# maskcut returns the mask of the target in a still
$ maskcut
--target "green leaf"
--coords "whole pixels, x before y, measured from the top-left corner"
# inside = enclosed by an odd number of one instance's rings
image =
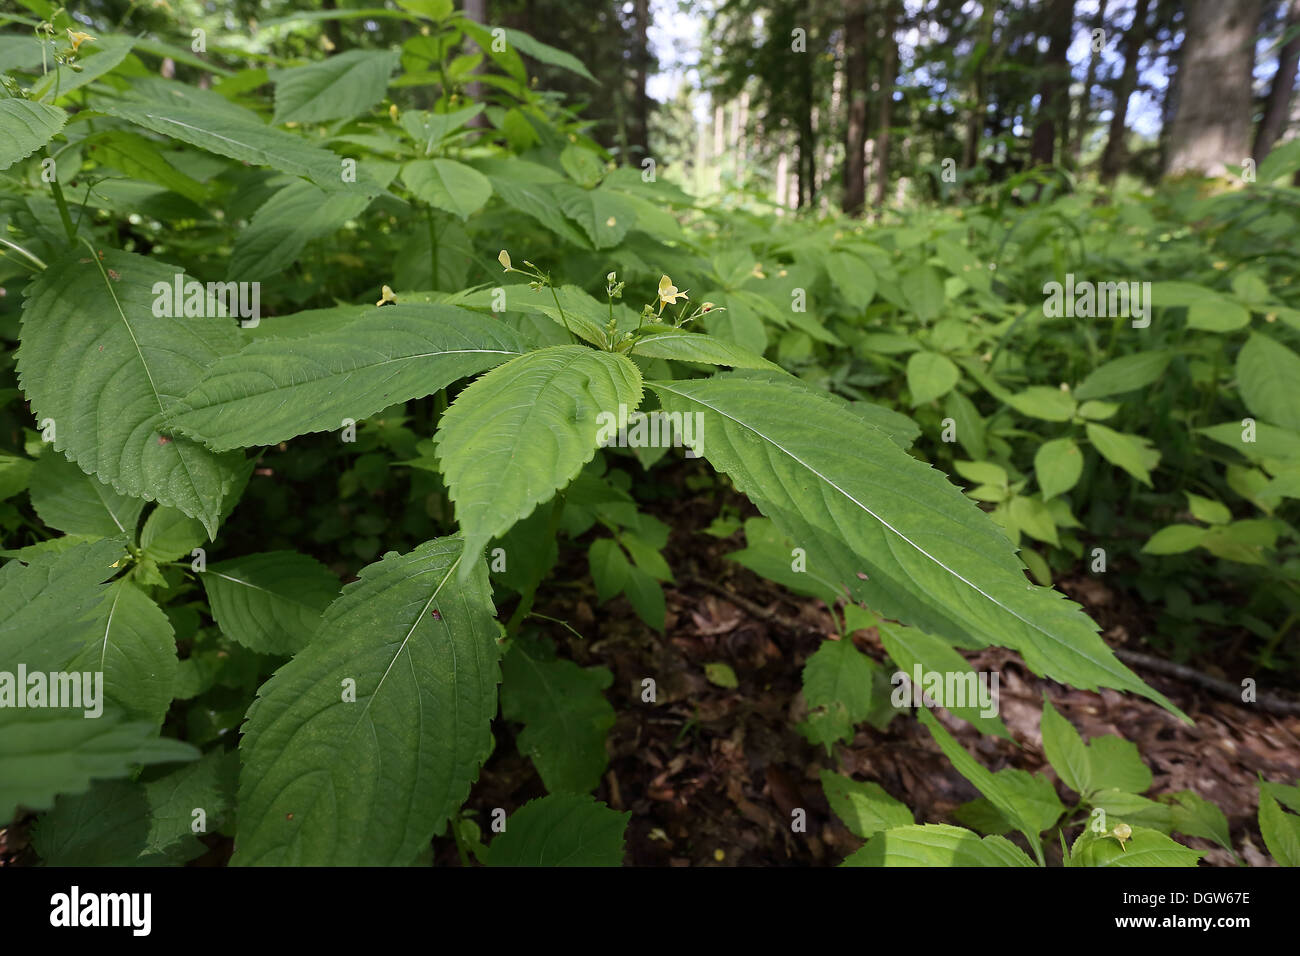
[[[71,671],[103,672],[104,697],[132,720],[147,720],[155,727],[160,727],[171,703],[179,666],[172,625],[161,609],[142,591],[128,580],[118,580],[110,584],[96,611],[96,630],[80,652],[64,669]]]
[[[483,376],[461,392],[443,416],[436,435],[437,453],[469,554],[477,555],[488,541],[501,534],[568,483],[596,453],[600,412],[617,416],[620,403],[635,410],[642,398],[640,373],[626,357],[571,345],[545,348],[520,356]]]
[[[589,566],[596,589],[598,602],[603,603],[623,590],[631,567],[621,548],[613,538],[598,538],[591,543],[588,553]]]
[[[102,262],[92,260],[86,250],[51,265],[27,290],[17,362],[20,383],[38,420],[53,419],[56,425],[55,448],[124,495],[156,500],[200,519],[212,536],[243,456],[218,455],[185,438],[166,438],[161,431],[181,396],[217,357],[235,350],[238,335],[234,324],[218,318],[156,317],[154,283],[172,288],[180,269],[130,253],[105,250]],[[68,348],[69,341],[86,343],[85,348]]]
[[[1093,369],[1074,392],[1074,397],[1082,402],[1092,398],[1102,398],[1146,388],[1163,375],[1174,355],[1171,351],[1162,349],[1154,351],[1142,351],[1134,355],[1123,355]]]
[[[1037,451],[1034,461],[1035,474],[1043,499],[1046,500],[1068,491],[1075,486],[1082,474],[1083,460],[1082,453],[1073,439],[1068,437],[1045,442]]]
[[[273,121],[275,125],[290,123],[314,123],[353,118],[366,112],[383,99],[390,75],[400,62],[400,52],[395,50],[348,50],[304,66],[271,72],[270,76],[275,85],[275,110]]]
[[[566,241],[580,248],[590,248],[589,241],[560,210],[551,192],[564,179],[549,168],[517,159],[512,159],[507,163],[480,162],[476,165],[489,177],[494,193],[508,205],[529,216]]]
[[[509,28],[503,28],[508,43],[516,48],[522,53],[540,61],[572,72],[594,83],[598,82],[578,58],[569,53],[537,40],[525,32]]]
[[[98,36],[93,44],[82,49],[77,59],[78,69],[74,70],[70,64],[59,66],[46,73],[33,84],[30,94],[33,99],[42,100],[53,93],[53,100],[63,100],[70,93],[96,80],[115,69],[131,51],[134,40],[127,36]]]
[[[1187,316],[1187,328],[1213,332],[1229,332],[1238,330],[1248,325],[1250,321],[1250,313],[1248,309],[1232,300],[1217,294],[1213,294],[1199,298],[1189,306]]]
[[[628,200],[616,192],[597,188],[588,190],[568,183],[552,186],[551,192],[564,214],[578,224],[596,249],[610,248],[620,243],[636,221],[636,210]]]
[[[978,789],[1011,824],[1023,834],[1040,859],[1042,855],[1040,817],[1025,800],[1019,788],[1007,785],[1006,779],[992,773],[971,757],[956,739],[951,736],[928,710],[923,708],[917,711],[918,720],[925,725],[941,749],[960,773]]]
[[[912,354],[909,358],[906,371],[908,388],[912,395],[911,406],[915,407],[944,396],[956,385],[960,378],[960,372],[956,365],[944,355],[926,351],[920,351]]]
[[[1173,831],[1187,835],[1211,840],[1235,855],[1231,839],[1228,820],[1222,811],[1214,804],[1205,800],[1193,791],[1187,790],[1162,795],[1162,799],[1171,803],[1171,826]]]
[[[844,593],[834,581],[826,577],[818,562],[816,553],[804,555],[804,570],[794,570],[796,557],[793,542],[779,531],[769,518],[748,518],[744,523],[746,548],[726,554],[726,558],[745,566],[759,575],[797,593],[820,599],[831,608]]]
[[[944,285],[937,272],[927,265],[914,267],[903,273],[900,279],[900,290],[904,299],[912,311],[922,323],[927,323],[938,315],[944,304]]]
[[[1159,453],[1152,450],[1149,441],[1136,435],[1118,432],[1103,425],[1089,422],[1085,426],[1087,437],[1097,451],[1108,461],[1127,472],[1147,487],[1153,487],[1149,471],[1159,459]]]
[[[1012,739],[1010,733],[996,713],[997,699],[990,700],[996,712],[984,715],[979,698],[979,676],[967,661],[949,644],[920,630],[882,621],[877,623],[881,640],[886,652],[911,683],[918,667],[923,677],[918,688],[926,690],[926,677],[936,675],[944,687],[953,689],[954,696],[949,699],[947,689],[939,704],[955,716],[967,721],[985,733]],[[968,703],[958,706],[955,694],[961,694]]]
[[[87,474],[52,448],[46,447],[33,468],[30,495],[33,507],[45,525],[72,535],[90,535],[108,537],[125,534],[133,539],[145,500],[118,494],[111,486]]]
[[[1227,507],[1221,503],[1189,492],[1185,492],[1192,515],[1198,520],[1210,525],[1223,525],[1229,523],[1233,517]]]
[[[1007,398],[1007,403],[1026,416],[1053,422],[1067,422],[1075,415],[1076,402],[1067,392],[1046,386],[1032,386]]]
[[[0,170],[7,169],[48,143],[63,127],[67,120],[67,114],[57,107],[20,98],[0,98]]]
[[[207,202],[208,190],[203,184],[175,168],[165,159],[159,149],[159,144],[135,133],[120,129],[109,130],[91,144],[92,155],[99,162],[121,171],[130,177],[154,183],[200,204]]]
[[[523,353],[528,346],[520,335],[503,322],[452,305],[401,304],[370,309],[325,331],[300,338],[270,338],[254,341],[238,353],[216,362],[189,389],[171,416],[172,427],[218,450],[277,443],[306,433],[342,428],[344,417],[358,421],[392,405],[433,393],[445,386]]]
[[[0,670],[12,673],[20,662],[31,672],[62,669],[85,645],[103,633],[94,617],[108,588],[102,583],[117,572],[116,564],[125,556],[124,540],[107,538],[75,545],[62,551],[29,556],[29,564],[9,560],[0,570]]]
[[[238,831],[233,865],[408,865],[461,804],[491,745],[490,724],[496,710],[500,650],[486,567],[477,553],[471,556],[469,581],[457,583],[456,569],[463,561],[462,543],[455,537],[430,540],[404,556],[392,553],[365,568],[326,611],[322,627],[311,643],[262,686],[244,725]]]
[[[19,806],[32,810],[43,810],[52,806],[56,795],[80,793],[90,787],[92,781],[126,777],[136,765],[193,760],[199,752],[188,744],[168,738],[159,738],[157,725],[147,721],[125,722],[120,712],[107,707],[99,718],[88,719],[81,713],[50,708],[4,709],[0,709],[0,818],[12,821]]]
[[[492,185],[486,176],[473,168],[452,160],[438,159],[410,161],[402,167],[401,180],[418,199],[433,207],[452,213],[463,221],[486,204],[492,194]]]
[[[190,556],[192,552],[207,540],[205,531],[201,523],[172,508],[154,507],[141,532],[140,546],[154,562],[163,563]]]
[[[649,574],[639,567],[628,566],[624,587],[624,592],[640,619],[649,627],[661,633],[665,630],[666,600],[661,585]]]
[[[332,191],[354,190],[373,196],[378,190],[372,182],[347,183],[343,179],[342,159],[335,153],[313,145],[304,137],[265,125],[255,113],[240,109],[216,111],[196,104],[186,105],[159,100],[123,100],[103,106],[105,112],[155,132],[217,154],[253,165],[269,167],[283,173],[305,177],[324,189]]]
[[[244,556],[210,565],[200,576],[215,620],[226,636],[257,652],[289,656],[305,647],[319,628],[322,614],[339,592],[339,582],[331,571],[313,558],[293,552],[279,551]]]
[[[739,686],[737,677],[732,667],[724,662],[716,661],[704,663],[704,669],[705,675],[709,682],[718,687],[729,689],[735,689]]]
[[[1262,333],[1252,333],[1239,352],[1236,365],[1236,375],[1242,398],[1251,413],[1267,422],[1293,430],[1300,430],[1300,402],[1296,402],[1296,388],[1300,378],[1300,357],[1290,349]]]
[[[1136,744],[1114,735],[1105,735],[1093,739],[1089,742],[1090,778],[1094,790],[1113,789],[1135,794],[1145,792],[1152,785],[1152,774],[1141,758]]]
[[[780,368],[742,346],[707,335],[663,328],[636,340],[633,350],[635,354],[649,357],[693,362],[737,368],[774,369]]]
[[[857,782],[848,777],[822,769],[820,778],[824,792],[833,811],[856,836],[867,839],[877,832],[914,825],[914,819],[911,810],[890,795],[876,782]]]
[[[1050,764],[1064,783],[1078,794],[1085,795],[1091,792],[1091,759],[1088,747],[1076,730],[1045,698],[1040,725],[1044,750]]]
[[[423,147],[423,152],[426,156],[454,131],[461,127],[484,109],[484,104],[476,103],[469,107],[444,113],[437,113],[419,110],[409,110],[401,113],[400,124],[416,143]]]
[[[1286,813],[1268,793],[1260,792],[1258,820],[1265,844],[1273,858],[1282,866],[1295,867],[1300,866],[1300,815]]]
[[[851,740],[854,726],[871,716],[876,662],[855,648],[850,638],[838,640],[825,640],[808,659],[802,673],[803,694],[810,712],[808,721],[796,727],[813,743],[825,745],[829,754],[835,740]]]
[[[266,280],[283,274],[298,258],[307,243],[313,239],[333,234],[349,220],[358,216],[370,205],[371,197],[365,191],[331,192],[304,180],[295,180],[277,191],[258,209],[247,226],[239,231],[227,271],[229,279],[241,281]]]
[[[877,834],[863,847],[845,860],[843,866],[897,867],[985,867],[1033,866],[1032,861],[1014,844],[999,835],[981,837],[972,831],[950,825],[926,824],[893,828]]]
[[[1174,841],[1170,837],[1155,830],[1133,825],[1131,835],[1122,846],[1116,838],[1100,835],[1088,828],[1077,838],[1070,852],[1070,865],[1093,867],[1195,867],[1203,852],[1189,849]]]
[[[502,663],[501,716],[526,725],[517,738],[519,752],[530,757],[548,792],[586,793],[596,788],[607,766],[606,737],[615,720],[614,710],[602,693],[612,684],[613,674],[604,667],[582,668],[571,661],[557,659],[550,643],[521,635],[514,639]]]
[[[621,866],[624,850],[624,833],[631,814],[616,812],[589,796],[573,794],[553,794],[529,802],[508,818],[505,831],[496,837],[488,849],[488,865],[496,867]]]
[[[1207,529],[1188,524],[1175,524],[1159,529],[1144,545],[1141,549],[1143,553],[1158,555],[1179,554],[1200,546],[1205,540]]]
[[[823,554],[834,579],[876,612],[958,643],[971,641],[1015,648],[1034,671],[1080,688],[1117,687],[1145,695],[1178,713],[1170,703],[1123,666],[1096,633],[1097,627],[1058,593],[1028,584],[1005,533],[938,472],[920,462],[844,407],[799,385],[785,385],[776,380],[746,380],[734,373],[709,379],[652,384],[666,410],[703,413],[703,454],[802,548]]]
[[[1088,799],[1089,806],[1105,811],[1107,823],[1112,827],[1121,822],[1150,828],[1166,834],[1171,831],[1172,815],[1168,806],[1126,791],[1109,788],[1096,791]]]

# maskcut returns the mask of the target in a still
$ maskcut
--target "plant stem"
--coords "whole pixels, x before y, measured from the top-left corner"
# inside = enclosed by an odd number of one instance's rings
[[[34,263],[42,270],[46,268],[46,264],[37,257],[19,245],[0,236],[0,243],[18,252]]]
[[[551,292],[555,303],[559,312],[566,331],[572,336],[573,334],[567,323],[567,317],[559,301],[554,287],[550,282],[548,277],[547,285]]]
[[[439,262],[438,239],[433,211],[432,207],[426,207],[426,214],[428,225],[431,250],[432,289],[437,290],[438,286]]]
[[[56,177],[51,183],[52,192],[70,245],[75,246],[77,241],[76,236],[76,228],[72,222],[66,201]]]

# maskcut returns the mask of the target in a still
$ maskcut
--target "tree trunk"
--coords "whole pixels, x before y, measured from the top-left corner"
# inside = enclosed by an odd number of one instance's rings
[[[1092,108],[1091,91],[1096,79],[1097,68],[1101,58],[1100,52],[1092,50],[1092,36],[1089,32],[1090,56],[1084,85],[1081,93],[1079,116],[1073,143],[1073,150],[1077,162],[1081,164],[1084,141],[1091,118]],[[1102,43],[1104,47],[1105,16],[1109,0],[1101,0],[1097,15],[1091,30],[1103,30]]]
[[[874,204],[877,210],[883,208],[888,182],[888,168],[892,98],[895,86],[898,58],[898,47],[895,36],[897,0],[891,0],[885,12],[883,35],[884,47],[884,61],[881,73],[879,119],[875,149],[877,165],[875,175],[875,193]]]
[[[855,216],[862,214],[866,196],[865,157],[868,117],[868,70],[866,24],[866,0],[847,0],[845,17],[845,80],[844,97],[847,104],[846,119],[843,212]]]
[[[1107,143],[1101,158],[1100,178],[1103,183],[1113,183],[1123,165],[1126,155],[1126,123],[1129,101],[1136,87],[1140,55],[1147,36],[1147,16],[1150,0],[1137,0],[1133,21],[1130,27],[1124,34],[1124,67],[1113,89],[1114,103]]]
[[[1238,164],[1249,157],[1254,41],[1259,22],[1260,0],[1186,0],[1186,28],[1178,105],[1171,132],[1166,174],[1193,173],[1205,176],[1224,176],[1228,164]]]
[[[993,57],[993,39],[994,22],[997,6],[996,0],[983,0],[980,25],[979,44],[984,49],[975,65],[971,93],[973,104],[967,121],[962,165],[964,169],[973,169],[978,159],[979,144],[985,126],[986,90],[986,68]]]
[[[816,136],[813,125],[814,99],[813,65],[812,52],[799,53],[800,75],[800,87],[802,107],[799,120],[798,191],[798,203],[800,207],[811,205],[815,193],[816,147]]]
[[[637,160],[649,154],[649,98],[647,92],[647,85],[650,57],[648,36],[649,14],[649,0],[634,0],[635,30],[633,38],[633,90],[630,127],[628,137],[630,151],[641,153]]]
[[[1052,0],[1047,8],[1049,47],[1043,69],[1043,76],[1040,84],[1038,118],[1033,131],[1031,143],[1031,165],[1050,165],[1054,162],[1057,133],[1068,120],[1068,96],[1070,69],[1067,54],[1073,31],[1073,0]]]
[[[1293,31],[1297,32],[1282,48],[1279,54],[1278,67],[1273,79],[1264,114],[1259,126],[1252,151],[1252,155],[1257,164],[1263,161],[1281,135],[1289,118],[1290,103],[1300,61],[1300,0],[1291,0],[1285,21],[1284,34]]]

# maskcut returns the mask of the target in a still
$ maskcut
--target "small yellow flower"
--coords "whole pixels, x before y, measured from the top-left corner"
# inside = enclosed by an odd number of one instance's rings
[[[96,38],[86,33],[69,29],[67,31],[74,52],[78,51],[81,44],[87,42],[95,42]]]
[[[393,290],[386,284],[382,286],[381,298],[376,304],[377,306],[392,305],[398,304]]]
[[[687,299],[686,291],[679,291],[667,275],[663,275],[658,286],[659,309],[660,313],[665,304],[676,304],[678,299]]]
[[[751,274],[754,277],[760,279],[765,279],[766,275],[762,269],[761,263],[755,263],[754,267]]]
[[[391,103],[389,109],[390,118],[395,122],[398,120],[399,112],[397,105],[395,103]]]
[[[506,250],[502,249],[499,254],[498,259],[499,263],[503,266],[504,270],[508,272],[512,268],[510,256]]]
[[[704,302],[701,308],[702,312],[706,313],[712,311],[716,307],[714,303],[710,302]]]

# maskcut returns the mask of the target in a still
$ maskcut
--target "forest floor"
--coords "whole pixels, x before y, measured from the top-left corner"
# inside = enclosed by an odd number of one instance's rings
[[[622,596],[599,606],[590,590],[553,589],[536,610],[571,623],[583,640],[559,625],[543,625],[565,654],[583,666],[604,665],[615,675],[607,695],[618,715],[609,737],[610,765],[595,796],[617,810],[632,810],[626,860],[631,865],[834,865],[863,844],[831,812],[818,779],[822,768],[876,782],[913,810],[918,822],[954,822],[952,810],[980,795],[951,765],[919,722],[903,713],[883,731],[862,723],[850,745],[837,744],[835,755],[809,744],[793,727],[807,713],[800,690],[803,664],[822,642],[836,633],[825,604],[792,595],[723,556],[742,546],[741,536],[720,540],[700,532],[717,514],[717,501],[682,490],[656,515],[674,528],[665,555],[677,581],[666,585],[667,615],[664,636],[643,625]],[[1189,788],[1224,810],[1236,851],[1248,865],[1270,865],[1256,824],[1258,777],[1289,784],[1300,778],[1300,715],[1278,715],[1216,695],[1194,683],[1134,668],[1196,722],[1190,728],[1147,699],[1106,689],[1096,693],[1068,688],[1032,674],[1012,651],[990,648],[967,656],[976,671],[1000,674],[1000,714],[1015,742],[988,736],[941,710],[935,713],[949,730],[992,771],[1010,767],[1047,774],[1068,807],[1078,800],[1057,778],[1044,756],[1039,726],[1043,695],[1087,738],[1113,733],[1135,743],[1155,778],[1147,796]],[[495,807],[515,808],[544,791],[529,761],[501,736],[466,805],[484,825]],[[1111,647],[1142,650],[1143,608],[1129,606],[1095,577],[1058,580],[1058,587],[1085,606]],[[1202,865],[1236,866],[1231,854],[1207,840],[1179,837],[1206,854]],[[705,676],[704,663],[726,661],[739,679],[735,690],[714,685]],[[857,647],[880,662],[886,659],[874,627],[852,635]],[[572,552],[573,565],[556,568],[555,580],[589,582],[581,552]],[[641,702],[641,681],[649,675],[658,684],[655,703]],[[795,808],[807,810],[807,832],[793,833],[790,822]],[[438,863],[455,864],[450,841],[439,841]],[[1059,842],[1045,846],[1049,865],[1060,865]],[[513,728],[498,721],[493,732],[508,736]],[[1217,662],[1232,677],[1233,662]]]

